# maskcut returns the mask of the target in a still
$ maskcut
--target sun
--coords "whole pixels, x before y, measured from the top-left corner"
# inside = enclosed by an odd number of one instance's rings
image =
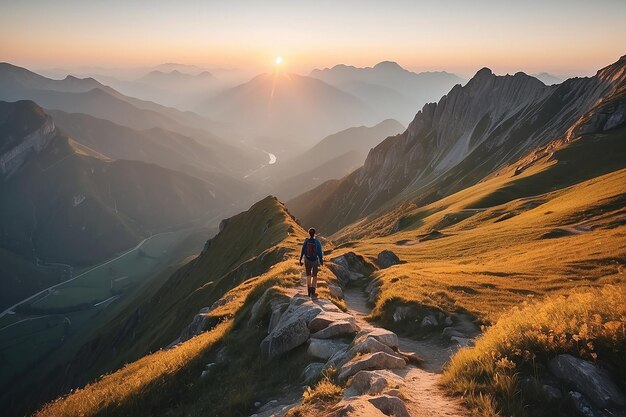
[[[283,61],[283,58],[280,56],[276,56],[274,62],[275,60],[275,65],[281,65]]]

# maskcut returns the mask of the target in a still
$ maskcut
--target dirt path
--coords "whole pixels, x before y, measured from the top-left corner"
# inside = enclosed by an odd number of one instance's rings
[[[411,415],[415,417],[423,417],[452,416],[457,417],[470,415],[468,411],[458,398],[450,397],[438,384],[442,368],[456,348],[444,346],[436,341],[430,340],[419,341],[403,337],[399,337],[400,350],[410,352],[414,352],[424,359],[423,369],[412,366],[408,366],[396,373],[403,377],[407,388],[404,392],[406,406]],[[360,288],[344,289],[344,297],[351,314],[353,314],[361,327],[379,327],[374,323],[367,322],[364,318],[372,312],[367,303],[365,294]]]

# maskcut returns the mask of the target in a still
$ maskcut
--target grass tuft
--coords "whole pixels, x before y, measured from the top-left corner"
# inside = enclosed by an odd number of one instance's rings
[[[540,378],[545,371],[548,360],[559,354],[568,353],[584,359],[604,364],[614,370],[616,380],[623,381],[626,376],[626,365],[621,358],[626,351],[626,292],[623,286],[608,285],[602,288],[590,289],[573,293],[568,296],[555,296],[511,310],[500,318],[496,324],[488,329],[472,348],[461,349],[451,360],[443,376],[443,384],[455,393],[463,395],[471,409],[479,416],[509,415],[518,417],[527,415],[529,406],[544,409],[548,404],[538,404],[542,400],[530,392],[532,385],[520,383],[522,377]]]

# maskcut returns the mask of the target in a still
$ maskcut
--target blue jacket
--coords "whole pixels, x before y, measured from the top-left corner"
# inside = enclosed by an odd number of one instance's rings
[[[308,242],[310,238],[306,238],[303,243],[301,253],[300,260],[302,260],[303,255],[307,259],[312,262],[316,261],[319,257],[319,260],[320,264],[323,264],[323,252],[321,243],[318,239],[314,239],[316,243],[316,258],[314,259],[310,259],[306,254],[306,250],[307,242]]]

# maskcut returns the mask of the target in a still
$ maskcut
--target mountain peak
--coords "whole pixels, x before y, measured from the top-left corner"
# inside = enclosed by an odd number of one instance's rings
[[[397,62],[393,61],[381,61],[372,68],[377,69],[400,70],[404,70]]]

